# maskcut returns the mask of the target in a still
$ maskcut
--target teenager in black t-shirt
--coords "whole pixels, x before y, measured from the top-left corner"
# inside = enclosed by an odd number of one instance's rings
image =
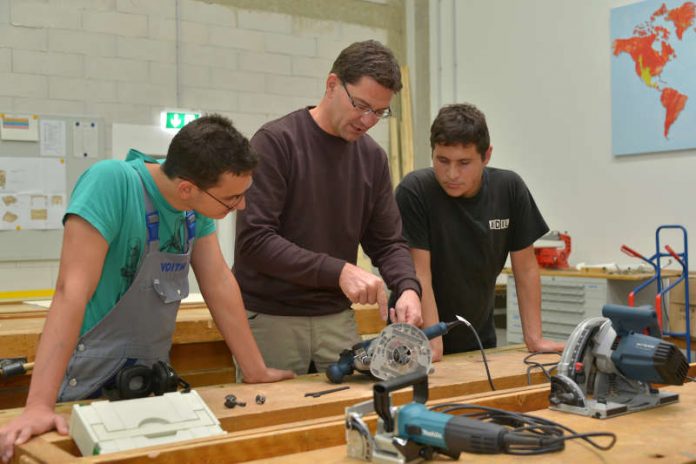
[[[495,282],[510,253],[515,280],[525,343],[530,351],[551,351],[563,349],[562,344],[542,338],[540,308],[541,304],[540,277],[532,243],[546,233],[548,228],[523,180],[515,172],[486,167],[493,152],[484,115],[471,104],[456,104],[442,107],[431,127],[431,142],[433,167],[415,171],[405,177],[396,190],[396,198],[403,219],[404,235],[408,243],[423,290],[422,313],[425,327],[442,320],[451,321],[457,313],[468,319],[476,329],[485,347],[496,347],[496,338],[493,321],[493,311]],[[445,354],[473,350],[478,348],[474,335],[465,330],[457,330],[432,341],[435,360]]]

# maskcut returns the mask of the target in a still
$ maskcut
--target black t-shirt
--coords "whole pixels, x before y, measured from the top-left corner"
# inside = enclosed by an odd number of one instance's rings
[[[432,284],[440,320],[450,322],[458,314],[469,320],[476,329],[485,347],[494,347],[496,343],[493,315],[495,281],[505,264],[508,252],[523,250],[547,232],[548,228],[529,191],[520,176],[511,171],[493,168],[485,168],[480,192],[473,198],[451,198],[437,182],[432,167],[409,173],[396,189],[396,199],[402,216],[405,238],[411,247],[430,251]],[[458,327],[443,338],[445,354],[472,350],[478,348],[475,338],[468,328]]]

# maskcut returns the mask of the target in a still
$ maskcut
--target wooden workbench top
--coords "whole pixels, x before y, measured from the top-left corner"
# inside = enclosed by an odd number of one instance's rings
[[[332,426],[322,431],[331,442],[322,446],[339,443],[344,432],[336,432],[336,420],[341,428],[345,406],[372,399],[373,381],[361,375],[346,378],[349,389],[316,398],[304,397],[305,393],[329,389],[337,386],[329,383],[323,375],[313,374],[278,383],[256,385],[232,384],[197,388],[198,392],[218,418],[226,431],[230,432],[226,438],[237,440],[246,440],[268,431],[274,435],[297,426],[298,422],[331,422]],[[490,391],[479,352],[449,356],[436,365],[430,379],[430,398],[434,400]],[[528,354],[522,348],[516,347],[488,351],[489,364],[496,388],[501,389],[527,385],[526,367],[521,360]],[[33,462],[55,462],[76,460],[75,456],[66,454],[75,453],[75,446],[69,438],[50,432],[19,449],[34,456],[45,456]],[[124,453],[98,457],[82,458],[77,462],[120,462]],[[239,400],[247,402],[247,406],[228,409],[223,406],[225,395],[234,393]],[[22,409],[0,410],[0,425],[21,413]],[[268,451],[263,446],[255,451],[237,452],[247,460],[259,457]],[[412,396],[409,390],[394,393],[394,403],[398,404],[410,401]],[[526,403],[528,399],[511,398],[511,407],[526,405],[526,409],[538,407],[538,394],[532,406]],[[162,462],[187,461],[186,456],[182,459],[167,457],[162,453],[163,460],[153,459],[146,462]],[[143,455],[151,459],[153,452],[139,450],[126,453],[130,456]],[[543,374],[536,372],[531,375],[531,382],[538,384],[543,380]],[[263,394],[267,400],[261,406],[254,401],[257,394]],[[559,357],[545,354],[539,361],[555,361]],[[68,412],[71,404],[58,405],[58,411]],[[548,395],[543,387],[540,396]],[[219,462],[214,458],[209,462]]]
[[[264,425],[273,425],[302,418],[306,419],[342,413],[345,406],[371,398],[374,381],[362,374],[347,376],[344,383],[349,389],[316,398],[304,397],[305,393],[327,390],[339,386],[329,382],[323,373],[305,375],[281,382],[265,384],[227,384],[197,388],[198,392],[228,431],[242,430]],[[444,361],[433,364],[434,369],[429,378],[431,399],[490,391],[480,351],[445,356]],[[528,385],[526,369],[523,359],[529,354],[521,345],[486,350],[489,368],[497,390]],[[223,406],[225,395],[234,393],[240,401],[245,401],[248,406],[228,409]],[[0,424],[17,415],[21,408],[0,410]],[[530,373],[530,382],[536,384],[543,382],[543,374],[537,369]],[[534,359],[540,362],[558,362],[559,355],[540,355]],[[258,406],[254,401],[257,394],[264,394],[267,402]],[[69,410],[70,404],[58,407],[63,411]],[[280,417],[287,416],[285,420]]]
[[[26,357],[30,362],[34,359],[39,337],[43,329],[47,309],[43,307],[29,303],[14,302],[16,303],[0,303],[0,352],[2,358],[19,357]],[[217,328],[207,307],[202,303],[191,303],[182,305],[177,314],[176,328],[173,338],[173,344],[180,344],[219,341],[223,339]],[[376,306],[368,305],[355,305],[354,310],[360,334],[378,333],[384,326],[384,322],[380,318]]]
[[[579,432],[609,431],[618,435],[615,447],[608,451],[597,450],[580,441],[570,441],[563,452],[532,457],[501,455],[490,456],[462,454],[458,462],[511,463],[564,463],[670,463],[693,462],[696,457],[696,436],[693,432],[696,422],[696,384],[666,388],[681,394],[680,402],[663,407],[601,421],[596,419],[548,410],[548,384],[539,386],[523,387],[499,391],[432,399],[437,395],[437,384],[430,388],[431,405],[453,402],[487,405],[511,411],[527,412],[556,421]],[[296,411],[293,423],[257,423],[254,428],[234,431],[226,435],[104,455],[78,458],[76,448],[70,439],[51,432],[19,447],[16,462],[28,464],[75,462],[80,463],[118,463],[122,464],[200,462],[298,463],[352,463],[359,462],[346,457],[344,412],[328,417],[312,417],[305,412]],[[336,393],[333,399],[318,399],[315,409],[324,410],[327,404],[343,402],[339,395],[349,395],[359,390],[361,397],[371,398],[370,385],[354,389],[352,383],[349,391]],[[411,400],[407,389],[392,395],[393,405],[399,405]],[[303,392],[292,387],[301,385],[310,378],[280,383],[295,394]],[[247,405],[247,411],[231,410],[239,412],[236,420],[249,422],[249,417],[254,416]],[[289,403],[285,408],[303,402],[294,396],[288,398]],[[374,416],[365,416],[368,425],[374,427]],[[206,400],[215,411],[218,406],[209,402],[213,399],[208,393]],[[280,417],[282,408],[268,418]],[[434,462],[453,462],[448,459],[442,459]],[[438,384],[438,380],[434,374],[432,383]],[[692,365],[691,374],[696,370],[696,366]]]
[[[617,441],[613,448],[607,451],[601,451],[580,440],[567,440],[565,451],[535,456],[487,455],[461,453],[458,463],[512,463],[559,464],[578,463],[588,464],[599,463],[693,463],[696,459],[696,384],[691,383],[681,387],[667,387],[666,389],[680,394],[680,401],[675,404],[603,420],[596,419],[545,409],[530,412],[530,414],[557,422],[581,433],[600,431],[608,431],[616,434]],[[308,463],[345,464],[360,462],[346,457],[346,446],[342,445],[308,452],[248,462],[255,464],[304,464]],[[431,462],[451,463],[452,459],[441,457]],[[607,438],[599,437],[597,441],[603,444],[607,443]]]
[[[209,311],[204,303],[195,301],[182,304],[178,312],[170,357],[170,362],[179,374],[195,387],[234,382],[235,376],[235,367],[229,350],[215,324]],[[29,362],[34,361],[40,335],[42,331],[47,311],[46,307],[34,303],[0,303],[0,358],[26,358]],[[18,407],[25,403],[31,374],[8,378],[0,378],[0,409]],[[379,333],[385,325],[375,305],[353,305],[359,333],[365,335]]]
[[[553,269],[539,268],[541,276],[566,277],[575,277],[596,278],[621,281],[642,281],[647,280],[653,277],[655,273],[649,272],[631,272],[625,273],[609,272],[599,269],[587,269],[583,270],[569,269]],[[662,278],[678,277],[681,273],[671,270],[662,270]],[[512,268],[504,268],[502,273],[512,275]]]

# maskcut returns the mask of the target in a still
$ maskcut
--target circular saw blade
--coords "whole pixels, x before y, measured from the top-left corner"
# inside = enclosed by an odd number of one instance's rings
[[[427,338],[423,331],[412,325],[404,323],[394,323],[383,329],[379,336],[371,346],[372,350],[372,357],[370,365],[370,373],[378,379],[387,380],[423,369],[426,373],[430,371],[432,358],[432,352]]]

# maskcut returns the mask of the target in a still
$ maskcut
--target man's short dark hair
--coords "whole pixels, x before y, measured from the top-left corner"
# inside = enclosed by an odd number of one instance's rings
[[[258,163],[258,155],[252,150],[248,140],[236,129],[228,118],[218,114],[209,114],[201,117],[185,125],[174,137],[170,144],[166,159],[162,166],[164,172],[170,180],[178,177],[188,179],[200,188],[205,189],[215,186],[223,173],[230,172],[239,175],[250,173]]]
[[[436,144],[448,146],[460,144],[465,146],[474,144],[478,152],[483,158],[490,145],[490,138],[484,114],[473,105],[467,103],[447,105],[441,108],[431,126],[430,145],[433,150]]]
[[[394,55],[390,49],[375,40],[369,40],[353,43],[342,51],[334,62],[330,72],[336,74],[343,83],[355,84],[364,76],[371,77],[382,86],[391,90],[395,93],[401,90],[402,86],[400,67]]]

